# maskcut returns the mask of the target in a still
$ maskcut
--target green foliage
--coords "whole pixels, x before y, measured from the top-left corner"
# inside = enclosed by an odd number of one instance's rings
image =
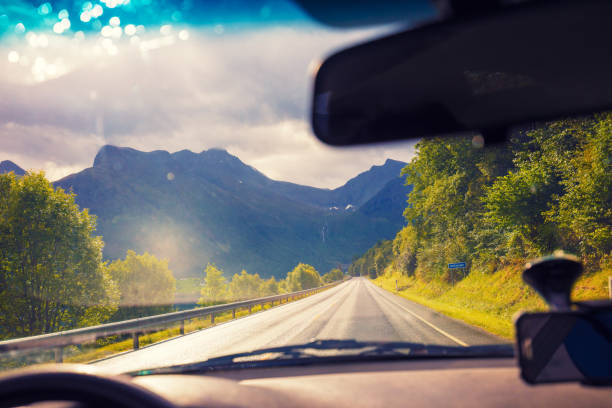
[[[512,335],[511,315],[519,310],[545,307],[544,303],[521,279],[520,272],[528,259],[548,254],[559,248],[577,254],[585,264],[587,272],[574,287],[574,298],[582,300],[607,296],[607,278],[610,274],[612,254],[612,113],[580,119],[558,121],[514,134],[507,146],[484,150],[472,145],[470,138],[430,139],[417,143],[415,158],[405,167],[406,183],[414,185],[404,213],[408,223],[394,238],[391,267],[376,279],[377,283],[391,291],[399,281],[399,294],[507,337]],[[353,263],[351,271],[370,275],[376,246]],[[448,269],[447,263],[466,261],[466,270]]]
[[[408,275],[415,274],[424,280],[439,279],[453,281],[458,278],[447,270],[447,263],[462,261],[471,262],[468,258],[482,242],[481,237],[475,232],[484,230],[482,215],[483,205],[480,199],[484,186],[511,166],[511,161],[506,153],[500,149],[485,150],[474,147],[471,138],[458,138],[448,139],[436,138],[419,142],[416,147],[417,155],[402,172],[406,177],[406,184],[413,184],[414,188],[408,198],[408,205],[404,214],[409,223],[394,239],[394,265]]]
[[[345,277],[344,276],[343,271],[338,268],[334,268],[322,276],[322,281],[325,283],[330,283],[341,280]]]
[[[87,210],[81,211],[74,201],[74,195],[65,193],[61,188],[54,189],[42,173],[30,173],[18,178],[11,173],[0,175],[0,336],[5,338],[32,335],[99,323],[114,312],[118,298],[117,289],[101,264],[103,241],[95,235],[95,217],[90,215]]]
[[[406,175],[406,183],[415,185],[404,214],[409,224],[399,232],[393,242],[393,267],[407,276],[414,276],[427,282],[438,279],[447,282],[455,282],[467,276],[461,271],[447,269],[447,263],[465,261],[468,272],[475,268],[483,273],[492,273],[504,265],[550,253],[559,248],[579,254],[587,264],[596,268],[601,258],[612,251],[612,170],[610,158],[612,154],[612,115],[607,114],[585,119],[560,121],[514,134],[508,146],[485,149],[472,145],[471,138],[430,139],[419,142],[416,147],[417,155],[402,172]],[[363,260],[354,262],[354,268],[373,277],[381,274],[372,272],[371,264]]]
[[[522,283],[519,271],[528,259],[548,254],[558,249],[574,253],[581,257],[587,269],[583,282],[595,282],[585,291],[578,291],[576,296],[601,295],[606,285],[602,277],[608,273],[612,256],[612,113],[580,119],[559,121],[515,133],[506,146],[484,149],[473,146],[470,138],[435,139],[423,140],[416,145],[416,156],[403,170],[407,184],[414,184],[404,213],[408,223],[393,239],[391,260],[383,275],[375,266],[377,253],[382,259],[385,245],[378,244],[353,262],[349,270],[352,275],[367,275],[394,288],[395,280],[402,282],[409,296],[452,309],[452,314],[483,315],[476,319],[486,327],[500,315],[504,318],[491,326],[506,327],[505,334],[510,326],[509,315],[520,307],[538,303],[537,296]],[[467,269],[448,269],[447,263],[466,261]]]
[[[271,277],[271,278],[262,282],[259,289],[259,295],[263,297],[264,296],[270,296],[274,295],[279,294],[281,289],[279,284],[274,277]]]
[[[242,270],[241,274],[234,274],[230,283],[229,284],[229,289],[230,297],[235,300],[242,300],[256,298],[262,293],[261,289],[264,281],[260,278],[258,274],[250,274],[245,271],[247,270]]]
[[[417,263],[416,264],[418,246],[417,229],[412,225],[407,225],[396,235],[392,245],[393,257],[396,269],[408,276],[414,275]]]
[[[286,280],[286,287],[289,292],[304,290],[321,286],[321,278],[319,274],[313,266],[303,263],[299,263],[293,270],[288,273]]]
[[[387,266],[390,264],[393,258],[393,242],[389,240],[381,241],[369,250],[361,257],[353,261],[353,262],[349,267],[348,273],[353,276],[368,276],[373,279],[382,274]]]
[[[310,265],[301,263],[288,273],[286,278],[279,282],[274,277],[264,280],[257,274],[249,274],[245,269],[239,274],[234,274],[230,282],[228,283],[222,270],[213,265],[209,264],[205,271],[204,285],[201,291],[201,297],[198,303],[203,306],[275,295],[280,293],[297,291],[321,286],[323,281],[318,272]],[[331,277],[343,276],[339,269],[330,271],[327,275]]]
[[[565,176],[561,183],[565,192],[559,199],[557,205],[546,215],[553,222],[558,223],[567,244],[593,263],[609,254],[612,248],[612,115],[608,114],[600,117],[594,124],[592,129],[581,142],[580,151],[566,161]]]
[[[205,270],[204,285],[201,291],[201,297],[198,303],[202,306],[223,303],[229,298],[227,281],[223,275],[223,271],[218,268],[213,264],[208,264]]]
[[[579,254],[590,265],[597,265],[598,261],[612,250],[612,167],[610,160],[612,153],[612,115],[606,114],[586,119],[559,121],[531,131],[513,141],[513,147],[515,169],[506,176],[498,179],[488,188],[482,199],[487,209],[485,216],[487,220],[508,233],[507,250],[517,255],[521,254],[520,247],[524,257],[539,256],[560,248]]]
[[[113,317],[113,320],[122,320],[166,312],[171,310],[174,302],[174,296],[176,289],[176,282],[172,272],[168,267],[168,260],[160,260],[148,253],[137,255],[134,251],[128,250],[124,260],[116,260],[107,266],[108,273],[117,284],[120,292],[120,307]]]

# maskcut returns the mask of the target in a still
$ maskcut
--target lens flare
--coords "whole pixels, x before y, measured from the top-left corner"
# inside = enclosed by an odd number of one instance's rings
[[[20,57],[18,52],[14,50],[13,50],[8,53],[8,61],[12,63],[16,63],[19,62]]]
[[[129,24],[125,26],[124,31],[126,35],[131,36],[135,34],[136,34],[137,29],[135,28],[137,27],[132,24]]]
[[[189,35],[190,36],[188,31],[184,29],[185,30],[181,30],[178,35],[179,39],[185,41],[189,39]]]

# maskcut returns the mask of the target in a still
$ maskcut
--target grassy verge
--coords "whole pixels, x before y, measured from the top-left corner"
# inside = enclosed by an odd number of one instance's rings
[[[546,304],[535,292],[522,282],[521,275],[522,265],[512,265],[501,269],[492,275],[474,272],[458,283],[453,285],[438,281],[424,282],[414,277],[406,277],[392,270],[372,281],[377,285],[401,296],[431,308],[451,317],[461,320],[504,338],[510,339],[514,338],[513,316],[520,311],[547,310]],[[573,299],[580,300],[603,298],[608,296],[607,280],[612,271],[604,270],[580,278],[574,288]],[[395,291],[397,279],[399,291]]]

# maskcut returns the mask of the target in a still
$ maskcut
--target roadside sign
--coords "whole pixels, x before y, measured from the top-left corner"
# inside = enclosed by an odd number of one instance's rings
[[[460,268],[464,268],[466,267],[466,263],[464,262],[459,262],[455,263],[452,263],[448,264],[448,268],[451,269]]]

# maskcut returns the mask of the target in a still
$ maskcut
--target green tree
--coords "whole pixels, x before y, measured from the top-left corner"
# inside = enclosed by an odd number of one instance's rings
[[[463,278],[447,268],[447,263],[462,261],[467,263],[467,273],[473,268],[491,274],[504,264],[522,262],[526,259],[550,253],[556,249],[563,249],[579,254],[590,271],[600,267],[612,254],[612,113],[583,118],[558,121],[514,132],[506,146],[481,149],[473,144],[471,138],[429,139],[417,143],[415,156],[402,172],[406,177],[406,184],[413,184],[404,214],[408,223],[393,240],[393,267],[407,275],[413,275],[424,281],[439,279],[449,282]],[[378,276],[386,258],[377,245],[353,262],[348,272],[354,275]]]
[[[548,169],[540,165],[527,168],[521,168],[498,179],[491,187],[486,190],[486,194],[483,198],[487,211],[485,215],[487,220],[505,231],[516,231],[531,242],[537,250],[521,255],[525,256],[538,256],[553,250],[559,245],[558,234],[554,224],[547,221],[545,214],[551,208],[553,196],[559,194],[561,187],[557,181],[553,181]]]
[[[354,261],[349,268],[349,273],[353,276],[368,276],[373,279],[382,274],[393,259],[392,246],[392,241],[386,240],[379,242],[371,248],[361,257]]]
[[[227,281],[223,274],[222,270],[218,268],[213,264],[208,264],[205,270],[204,285],[201,291],[201,297],[198,302],[202,306],[217,304],[226,302],[228,299],[228,288]]]
[[[487,211],[485,216],[493,225],[505,231],[508,237],[507,244],[509,252],[525,256],[538,256],[562,248],[580,254],[584,260],[595,260],[610,252],[612,245],[611,221],[612,183],[610,156],[612,152],[612,114],[606,114],[585,118],[552,122],[526,132],[513,140],[512,146],[515,168],[486,188],[483,201]]]
[[[336,281],[341,280],[345,277],[342,271],[338,268],[333,268],[335,269],[332,269],[327,273],[322,276],[322,281],[325,283],[331,283]]]
[[[30,173],[18,178],[11,173],[0,175],[0,336],[5,337],[26,336],[100,323],[109,317],[115,310],[118,296],[115,286],[101,264],[103,243],[101,237],[95,236],[95,217],[75,204],[73,194],[67,194],[61,188],[54,189],[42,173]]]
[[[483,149],[474,144],[471,137],[464,138],[434,138],[421,141],[416,146],[417,154],[402,172],[406,177],[406,184],[413,184],[413,190],[408,197],[408,204],[404,214],[409,226],[403,230],[403,234],[395,243],[395,256],[403,270],[409,274],[415,274],[425,281],[438,278],[450,281],[455,279],[448,270],[447,263],[461,261],[468,262],[468,270],[477,253],[476,248],[483,253],[494,250],[488,245],[496,241],[480,239],[479,231],[484,231],[486,227],[483,217],[484,206],[481,199],[484,189],[495,179],[513,167],[512,155],[507,149],[499,148]]]
[[[409,276],[414,275],[417,264],[417,258],[416,258],[418,247],[417,231],[413,225],[407,225],[398,233],[393,241],[392,248],[395,267],[402,273]]]
[[[562,182],[565,194],[561,196],[552,211],[546,213],[549,220],[557,223],[563,234],[567,246],[581,254],[589,264],[612,253],[612,114],[608,114],[597,116],[596,123],[586,131],[582,132],[583,136],[580,140],[580,149],[566,160],[563,168],[565,172]]]
[[[168,267],[168,260],[158,260],[154,255],[147,253],[140,255],[129,249],[124,260],[115,260],[107,266],[108,271],[113,280],[117,283],[120,294],[120,308],[113,317],[113,320],[121,320],[166,312],[172,309],[176,287],[176,281],[172,272]]]
[[[303,263],[299,263],[294,269],[287,274],[286,283],[288,291],[292,292],[302,290],[313,288],[321,286],[321,278],[319,274],[313,266]]]
[[[259,296],[270,296],[278,294],[280,291],[279,284],[274,277],[272,277],[267,280],[262,281],[262,282],[259,289]]]
[[[246,272],[246,270],[242,270],[240,274],[234,274],[229,284],[229,293],[231,298],[235,300],[239,300],[252,299],[260,296],[263,281],[257,273],[253,275]]]
[[[277,282],[278,286],[278,293],[287,293],[290,291],[289,288],[289,284],[287,278],[280,280]]]

